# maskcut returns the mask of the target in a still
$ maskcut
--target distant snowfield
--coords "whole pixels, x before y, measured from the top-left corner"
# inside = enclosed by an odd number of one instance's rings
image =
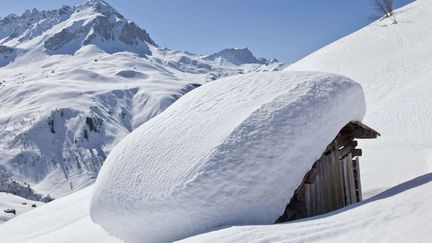
[[[432,82],[432,43],[432,2],[425,0],[418,0],[396,11],[399,22],[396,26],[385,22],[377,22],[316,52],[295,64],[286,70],[316,70],[343,74],[362,84],[365,91],[367,106],[366,123],[382,133],[382,137],[372,141],[365,141],[360,144],[364,152],[361,162],[363,189],[371,197],[365,201],[326,215],[279,225],[245,226],[231,227],[185,239],[186,242],[315,242],[430,242],[432,214],[432,159],[430,119],[432,115]],[[89,219],[89,203],[93,188],[89,187],[36,209],[0,225],[1,240],[8,242],[56,242],[60,239],[64,242],[118,242]],[[376,196],[371,196],[383,191],[383,193]]]

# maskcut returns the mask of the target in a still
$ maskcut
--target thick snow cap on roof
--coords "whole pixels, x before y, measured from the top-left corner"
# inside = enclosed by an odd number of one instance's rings
[[[365,113],[364,94],[359,84],[345,77],[326,73],[308,72],[273,72],[248,74],[225,78],[202,86],[184,96],[162,113],[137,129],[116,146],[107,159],[97,179],[91,206],[91,219],[113,235],[130,242],[165,242],[180,239],[223,226],[249,224],[269,224],[274,222],[283,212],[293,193],[307,172],[344,125],[353,120],[361,121]]]

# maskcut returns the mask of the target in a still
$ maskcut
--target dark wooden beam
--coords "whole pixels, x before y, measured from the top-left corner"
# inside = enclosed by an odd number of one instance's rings
[[[352,152],[352,157],[362,156],[362,150],[360,149],[354,149]]]
[[[340,135],[345,138],[347,138],[352,137],[350,138],[367,139],[376,138],[381,135],[376,131],[369,127],[359,122],[351,122],[345,126],[340,132]]]

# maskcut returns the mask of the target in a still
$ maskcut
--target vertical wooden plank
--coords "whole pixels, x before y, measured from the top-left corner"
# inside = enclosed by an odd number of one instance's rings
[[[337,194],[336,199],[337,197],[337,208],[340,208],[344,206],[344,198],[343,183],[341,175],[340,164],[337,153],[336,152],[333,156],[333,158],[335,165],[334,169],[335,177],[336,192]]]
[[[334,179],[333,177],[334,190],[335,196],[334,194],[335,200],[335,209],[339,209],[339,208],[343,207],[343,196],[341,180],[340,173],[338,156],[335,152],[332,156],[333,169],[333,173]]]
[[[352,155],[350,154],[348,154],[347,158],[346,156],[347,163],[349,182],[350,188],[349,186],[351,198],[351,203],[353,203],[357,202],[356,188],[355,184],[354,169],[352,161]]]
[[[335,156],[334,153],[332,153],[329,158],[330,171],[329,172],[330,176],[329,178],[331,190],[332,206],[331,210],[334,210],[338,208],[339,197],[337,189],[338,189],[337,170],[337,164],[335,160]]]
[[[345,200],[345,206],[351,204],[351,194],[349,182],[348,167],[347,169],[348,165],[347,162],[346,157],[342,159],[343,172],[344,182]]]
[[[327,197],[326,195],[327,201],[327,206],[326,208],[327,212],[332,211],[333,209],[334,202],[332,181],[331,180],[331,167],[332,169],[331,162],[331,153],[330,155],[326,156],[326,162],[325,160],[326,165],[325,169],[326,183],[326,188]]]
[[[346,204],[346,199],[344,187],[345,181],[344,183],[343,170],[343,161],[338,159],[338,166],[340,182],[340,186],[341,200],[341,207],[345,206]]]
[[[333,211],[335,208],[335,190],[333,182],[333,167],[332,162],[333,158],[331,153],[328,157],[328,162],[327,160],[328,166],[327,170],[328,178],[329,193],[330,201],[330,206],[329,211]]]
[[[318,215],[321,211],[321,193],[322,189],[321,180],[321,162],[320,160],[317,164],[317,176],[315,179],[315,183],[316,189],[315,187],[316,199],[315,197],[316,205],[316,212]]]
[[[305,191],[305,187],[303,183],[303,187],[302,185],[300,193],[301,197],[300,196],[299,200],[302,204],[301,209],[301,218],[303,218],[307,216],[306,208],[305,195],[306,197]]]
[[[360,168],[359,159],[358,157],[354,159],[353,162],[355,168],[356,176],[355,174],[356,184],[357,200],[358,202],[362,201],[362,192],[361,183]]]
[[[326,174],[326,169],[327,165],[326,161],[326,157],[324,156],[320,162],[320,179],[321,177],[320,184],[320,203],[321,213],[324,213],[328,211],[328,191],[327,182],[328,182]]]
[[[354,173],[352,165],[352,159],[351,154],[347,154],[349,155],[346,157],[348,173],[349,185],[351,187],[349,187],[351,199],[351,203],[353,203],[357,202],[357,199],[355,191]]]
[[[327,204],[326,181],[325,170],[326,164],[325,157],[322,157],[319,164],[320,185],[319,189],[320,191],[320,213],[323,213],[327,211]]]
[[[306,183],[304,185],[304,193],[305,211],[306,217],[310,217],[311,215],[311,197],[310,192],[311,192],[310,188],[310,184]]]
[[[315,187],[316,179],[310,186],[310,193],[311,197],[310,204],[310,213],[311,215],[315,215],[316,211],[315,208],[316,210],[316,203],[315,198],[316,200],[316,194]]]
[[[321,180],[319,172],[316,177],[315,184],[315,215],[319,214],[321,213],[320,200],[321,195],[320,188],[320,182]]]

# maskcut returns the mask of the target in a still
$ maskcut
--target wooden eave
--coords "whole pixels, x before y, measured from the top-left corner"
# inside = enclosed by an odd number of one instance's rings
[[[341,129],[340,134],[343,137],[349,137],[357,139],[372,139],[376,138],[382,135],[375,130],[360,122],[356,121],[349,122],[346,126]]]

